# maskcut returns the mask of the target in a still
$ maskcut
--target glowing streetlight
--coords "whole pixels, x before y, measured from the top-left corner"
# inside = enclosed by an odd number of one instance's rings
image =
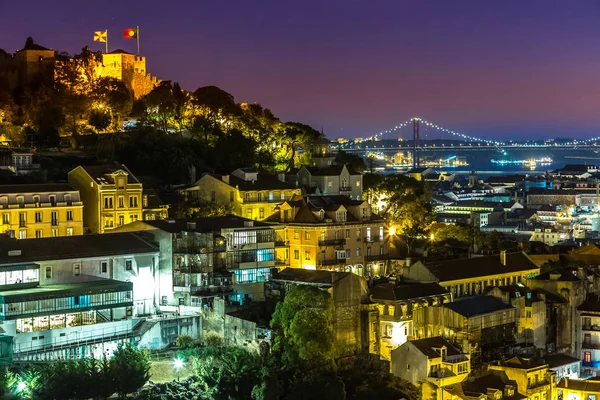
[[[17,391],[19,392],[23,392],[27,387],[27,383],[23,381],[19,381],[17,385]]]
[[[395,235],[396,231],[395,227],[390,227],[389,230],[389,235],[391,236]]]
[[[433,239],[435,238],[433,233],[431,233],[430,238],[431,241],[435,240]]]
[[[180,371],[183,367],[184,366],[184,362],[182,359],[178,358],[174,360],[173,365],[177,373],[177,381],[181,380],[180,379]]]

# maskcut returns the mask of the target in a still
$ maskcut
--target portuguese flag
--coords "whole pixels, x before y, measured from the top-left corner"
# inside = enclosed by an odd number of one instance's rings
[[[137,39],[138,37],[138,28],[128,28],[124,30],[124,38],[129,39]]]

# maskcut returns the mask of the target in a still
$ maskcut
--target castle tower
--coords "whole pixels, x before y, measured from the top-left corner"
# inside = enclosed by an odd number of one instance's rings
[[[103,65],[97,67],[96,73],[98,77],[111,77],[123,81],[128,88],[133,92],[135,97],[138,98],[146,94],[150,91],[157,85],[159,81],[147,73],[146,66],[146,58],[142,56],[138,56],[127,52],[121,49],[117,49],[108,53],[103,54]]]

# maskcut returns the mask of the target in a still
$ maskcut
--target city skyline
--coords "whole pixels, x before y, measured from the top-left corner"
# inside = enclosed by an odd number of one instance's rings
[[[203,4],[181,1],[179,7],[167,8],[159,1],[147,0],[142,9],[138,4],[110,1],[79,7],[75,1],[61,0],[48,4],[36,0],[26,5],[14,3],[0,5],[0,47],[9,52],[21,49],[28,35],[44,46],[75,53],[87,44],[95,51],[105,47],[92,41],[94,31],[108,29],[110,49],[122,48],[133,53],[137,50],[134,42],[122,38],[123,29],[140,25],[141,54],[148,58],[148,71],[162,79],[177,81],[187,90],[209,85],[216,85],[233,94],[238,102],[257,102],[271,109],[283,120],[299,121],[324,130],[329,137],[366,137],[390,128],[413,116],[419,116],[460,132],[479,137],[504,139],[558,137],[586,138],[599,135],[600,121],[595,109],[600,100],[600,84],[596,78],[600,58],[596,51],[600,27],[597,22],[599,5],[592,1],[564,4],[533,1],[524,3],[513,1],[496,4],[468,1],[422,4],[382,2],[367,5],[357,2],[262,3],[260,7],[248,3]],[[21,20],[32,8],[37,10],[36,14]]]

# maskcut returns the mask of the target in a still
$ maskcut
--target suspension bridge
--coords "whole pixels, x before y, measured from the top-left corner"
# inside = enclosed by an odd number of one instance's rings
[[[352,140],[338,147],[343,150],[350,153],[379,152],[412,151],[413,166],[418,167],[420,162],[419,153],[423,151],[454,151],[458,150],[481,151],[497,150],[505,154],[508,149],[517,150],[540,149],[550,148],[559,151],[563,150],[568,151],[579,149],[599,149],[600,136],[583,140],[575,140],[560,142],[556,142],[552,140],[539,141],[531,143],[527,142],[499,141],[482,138],[453,130],[418,117],[413,117],[387,130],[378,133],[359,142]],[[460,142],[448,144],[423,143],[422,136],[424,129],[435,131],[442,134],[440,137]],[[396,146],[386,146],[381,144],[382,139],[393,139],[407,128],[412,130],[412,143],[408,141],[402,141]]]

